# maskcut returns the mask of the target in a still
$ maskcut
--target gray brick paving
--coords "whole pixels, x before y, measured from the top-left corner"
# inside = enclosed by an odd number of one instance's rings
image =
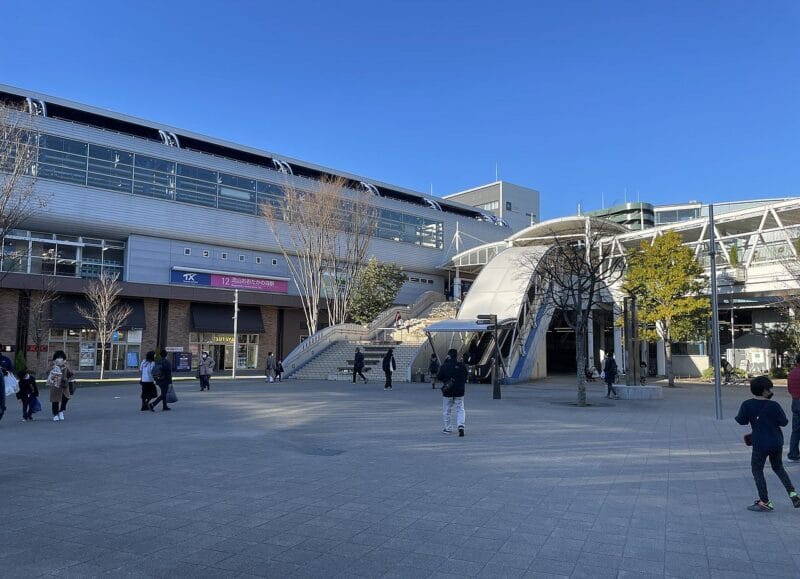
[[[529,577],[617,578],[630,577],[800,577],[800,510],[793,509],[771,473],[766,474],[776,509],[772,514],[749,513],[744,508],[754,497],[747,450],[740,442],[743,430],[730,419],[746,391],[725,389],[725,422],[714,421],[711,387],[695,385],[665,390],[665,401],[605,401],[601,387],[590,386],[592,408],[571,407],[573,392],[565,379],[504,388],[504,400],[492,401],[489,387],[470,387],[466,438],[439,434],[440,397],[423,384],[403,384],[386,393],[378,384],[292,382],[267,386],[256,380],[217,381],[212,392],[199,393],[191,383],[177,384],[180,401],[169,414],[138,412],[137,385],[80,389],[63,423],[52,423],[43,412],[32,425],[21,423],[15,400],[0,425],[3,499],[0,503],[0,574],[4,577]],[[800,485],[800,466],[788,464],[789,473]],[[775,396],[789,409],[785,390]]]

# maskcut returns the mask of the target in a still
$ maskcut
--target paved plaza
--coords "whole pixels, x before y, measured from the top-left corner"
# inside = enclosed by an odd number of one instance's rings
[[[504,388],[502,401],[492,400],[490,386],[470,386],[467,392],[467,437],[441,434],[441,395],[424,384],[399,384],[387,393],[379,384],[296,382],[268,385],[259,380],[215,381],[211,392],[200,392],[196,381],[176,384],[180,400],[169,413],[139,412],[138,384],[79,389],[64,422],[52,423],[47,406],[34,423],[23,423],[15,399],[1,423],[0,577],[68,576],[159,577],[689,577],[800,577],[800,509],[794,509],[771,471],[766,475],[776,510],[768,515],[744,510],[756,498],[741,428],[732,419],[746,389],[724,389],[724,421],[715,421],[711,386],[696,385],[666,390],[663,401],[607,401],[602,383],[589,385],[592,408],[572,407],[573,389],[566,378]],[[778,387],[775,398],[788,410],[787,391]],[[789,473],[800,485],[800,465],[788,464]]]

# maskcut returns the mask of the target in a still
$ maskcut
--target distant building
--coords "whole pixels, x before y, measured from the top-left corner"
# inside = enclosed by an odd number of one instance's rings
[[[656,224],[654,210],[654,206],[648,203],[635,202],[633,203],[627,203],[607,208],[586,213],[587,216],[605,218],[615,223],[622,225],[631,230],[640,230],[652,227]]]
[[[537,190],[503,181],[497,181],[492,183],[445,196],[445,199],[476,207],[504,221],[514,232],[519,231],[539,221],[540,211],[540,194]]]

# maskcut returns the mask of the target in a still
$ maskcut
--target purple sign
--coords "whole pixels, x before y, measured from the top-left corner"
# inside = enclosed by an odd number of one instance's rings
[[[284,280],[278,280],[237,276],[233,275],[211,274],[210,285],[213,287],[231,289],[239,289],[249,291],[259,291],[275,293],[288,293],[288,282]]]

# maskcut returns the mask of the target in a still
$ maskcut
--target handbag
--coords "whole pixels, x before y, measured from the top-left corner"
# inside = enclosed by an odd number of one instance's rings
[[[176,394],[172,385],[170,385],[167,392],[166,397],[166,402],[169,403],[175,403],[179,400]]]
[[[19,390],[17,379],[11,373],[9,373],[5,375],[4,374],[3,378],[5,390],[5,396],[11,396],[17,394]]]
[[[453,397],[455,392],[455,383],[453,379],[449,380],[443,384],[441,389],[443,396],[448,397]]]
[[[33,413],[37,413],[41,411],[42,410],[42,406],[40,400],[36,397],[35,396],[31,404],[31,412]]]
[[[77,381],[75,380],[69,380],[68,383],[68,388],[70,396],[74,394],[77,387]]]

